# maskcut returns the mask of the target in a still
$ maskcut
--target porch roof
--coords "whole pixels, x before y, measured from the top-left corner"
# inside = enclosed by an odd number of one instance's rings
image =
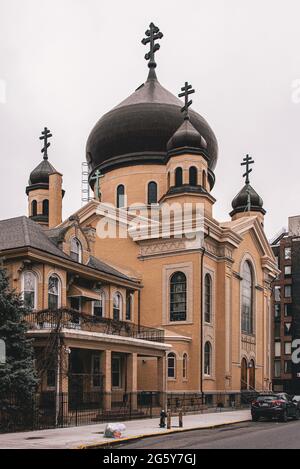
[[[67,296],[71,298],[84,298],[88,301],[98,301],[99,299],[99,294],[96,292],[87,288],[75,285],[72,285],[69,290]]]

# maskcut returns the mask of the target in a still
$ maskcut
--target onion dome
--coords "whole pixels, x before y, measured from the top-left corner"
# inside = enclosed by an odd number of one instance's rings
[[[31,172],[29,180],[29,185],[44,183],[49,184],[49,175],[57,171],[55,169],[49,162],[45,157],[44,157],[43,161]]]
[[[151,24],[142,43],[151,45],[150,53],[144,57],[150,61],[148,65],[150,69],[148,79],[131,95],[117,106],[103,116],[96,124],[89,136],[86,148],[86,156],[90,173],[90,183],[93,187],[91,179],[97,169],[104,173],[112,169],[123,166],[129,166],[141,164],[166,164],[168,158],[167,149],[168,142],[182,123],[182,116],[181,112],[182,102],[159,83],[155,72],[156,64],[154,60],[154,54],[159,48],[159,44],[154,44],[155,40],[161,39],[162,35],[157,27]],[[192,109],[190,115],[191,126],[195,128],[205,140],[207,145],[208,164],[212,185],[214,180],[213,171],[216,165],[218,156],[218,146],[216,138],[211,128],[204,118]]]
[[[265,214],[266,212],[263,207],[263,200],[248,182],[242,189],[232,201],[232,206],[233,210],[229,215],[232,216],[238,213],[250,211],[253,212],[259,212]]]

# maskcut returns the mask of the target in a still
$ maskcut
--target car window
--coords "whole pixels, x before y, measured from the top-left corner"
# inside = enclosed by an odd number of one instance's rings
[[[275,400],[279,398],[278,396],[274,395],[266,395],[264,396],[258,396],[257,400],[258,402],[260,401],[264,401],[266,402]]]

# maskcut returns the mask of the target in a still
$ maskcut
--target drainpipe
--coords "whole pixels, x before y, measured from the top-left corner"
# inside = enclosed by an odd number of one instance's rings
[[[142,291],[138,290],[138,331],[140,334],[141,322],[141,292]]]
[[[204,244],[204,242],[210,235],[210,229],[208,226],[208,230],[207,234],[204,234],[203,245],[202,249],[200,250],[202,251],[200,267],[200,277],[201,287],[200,316],[201,320],[200,331],[200,383],[201,401],[203,405],[204,396],[203,387],[203,350],[204,340],[203,331],[203,327],[204,317],[203,319],[204,307],[203,280],[204,266],[204,258],[206,251]]]

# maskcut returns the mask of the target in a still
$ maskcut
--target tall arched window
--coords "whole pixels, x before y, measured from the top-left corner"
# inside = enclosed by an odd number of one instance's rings
[[[170,379],[176,379],[176,355],[173,353],[169,353],[167,359],[168,377]]]
[[[46,198],[43,202],[43,215],[45,216],[49,216],[49,200],[47,199]]]
[[[157,183],[153,181],[148,184],[148,205],[155,204],[157,204],[158,198],[158,190]]]
[[[119,185],[117,188],[117,208],[124,208],[125,204],[125,186],[123,185]]]
[[[187,317],[187,282],[186,275],[182,272],[177,272],[172,275],[170,282],[170,322],[182,321],[186,321]]]
[[[36,306],[37,298],[37,280],[36,275],[32,272],[28,271],[23,273],[23,299],[25,307],[31,309],[36,309],[37,305]]]
[[[113,318],[115,321],[119,321],[122,320],[122,298],[120,294],[118,293],[117,292],[114,296],[113,303]]]
[[[169,171],[168,173],[167,180],[168,190],[170,188],[171,182],[171,176]]]
[[[204,283],[204,319],[206,323],[211,323],[212,317],[212,280],[210,275],[206,273]]]
[[[183,171],[181,167],[177,167],[175,171],[175,186],[178,187],[182,186],[183,182]]]
[[[210,342],[206,342],[204,348],[204,374],[208,376],[211,376],[212,372],[212,347]]]
[[[71,258],[77,262],[82,262],[82,246],[80,242],[77,238],[72,238],[71,243],[71,247],[70,254]]]
[[[197,186],[198,182],[198,172],[197,168],[192,166],[192,167],[189,168],[189,185],[193,186]]]
[[[132,314],[133,298],[133,294],[131,293],[127,293],[126,300],[126,319],[127,321],[131,321],[132,319]]]
[[[242,302],[241,309],[242,309],[241,314],[241,324],[242,332],[246,334],[253,334],[253,272],[250,264],[247,260],[243,265],[242,280],[242,299],[241,297]]]
[[[183,355],[183,364],[182,373],[183,379],[187,379],[188,373],[188,356],[185,352]]]
[[[37,216],[37,201],[35,200],[33,200],[31,204],[31,216]]]
[[[49,279],[48,286],[48,308],[51,310],[55,310],[61,307],[61,287],[60,280],[56,275],[52,275]]]
[[[207,189],[207,178],[205,170],[203,170],[202,175],[202,185],[205,190]]]
[[[243,357],[241,364],[241,390],[247,390],[248,388],[248,369],[247,360],[244,358]]]
[[[93,302],[93,315],[96,317],[101,318],[105,317],[105,297],[104,292],[100,292],[99,295],[99,300]]]

